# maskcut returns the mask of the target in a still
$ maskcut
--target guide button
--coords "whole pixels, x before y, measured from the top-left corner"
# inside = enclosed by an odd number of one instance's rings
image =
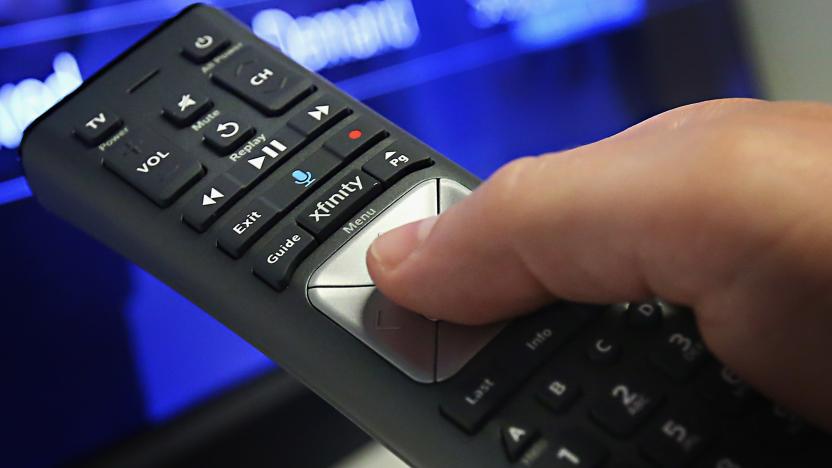
[[[316,247],[317,243],[310,234],[298,226],[291,225],[282,229],[261,249],[257,251],[254,269],[255,274],[278,291],[285,289],[293,272],[299,263]]]

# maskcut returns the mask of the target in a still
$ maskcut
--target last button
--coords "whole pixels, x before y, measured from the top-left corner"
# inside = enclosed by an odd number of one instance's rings
[[[384,185],[388,186],[395,182],[406,175],[418,169],[430,166],[433,162],[424,150],[410,145],[395,142],[374,156],[363,166],[363,170],[369,173],[381,181]]]

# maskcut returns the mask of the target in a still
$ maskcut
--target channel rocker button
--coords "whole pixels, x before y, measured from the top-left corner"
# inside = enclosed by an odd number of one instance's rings
[[[240,59],[228,61],[218,68],[212,77],[214,81],[243,99],[266,115],[272,116],[281,114],[293,104],[307,95],[313,90],[311,82],[271,58],[252,49],[248,49],[237,53],[235,57]]]
[[[430,166],[433,162],[425,152],[413,146],[400,143],[394,143],[381,151],[373,157],[363,166],[363,170],[369,173],[388,186],[409,173],[422,168]]]
[[[351,216],[374,197],[381,188],[380,183],[369,175],[358,170],[353,170],[341,179],[326,193],[317,200],[312,205],[302,212],[298,219],[299,224],[319,239],[323,238],[345,222]]]
[[[291,225],[282,229],[261,249],[257,250],[255,254],[256,262],[254,268],[255,274],[278,291],[284,290],[298,264],[318,245],[313,236],[298,226]]]

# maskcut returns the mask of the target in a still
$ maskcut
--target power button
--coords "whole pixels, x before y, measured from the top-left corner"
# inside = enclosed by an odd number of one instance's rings
[[[190,37],[183,46],[182,53],[190,60],[195,63],[200,64],[209,60],[215,56],[229,45],[230,41],[227,37],[215,29],[209,28],[201,28],[194,36]]]

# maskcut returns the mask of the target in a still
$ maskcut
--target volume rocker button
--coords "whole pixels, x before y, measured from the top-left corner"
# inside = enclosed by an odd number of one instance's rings
[[[167,207],[204,173],[201,163],[191,158],[179,147],[168,141],[145,132],[130,131],[104,154],[104,165],[161,207]]]

